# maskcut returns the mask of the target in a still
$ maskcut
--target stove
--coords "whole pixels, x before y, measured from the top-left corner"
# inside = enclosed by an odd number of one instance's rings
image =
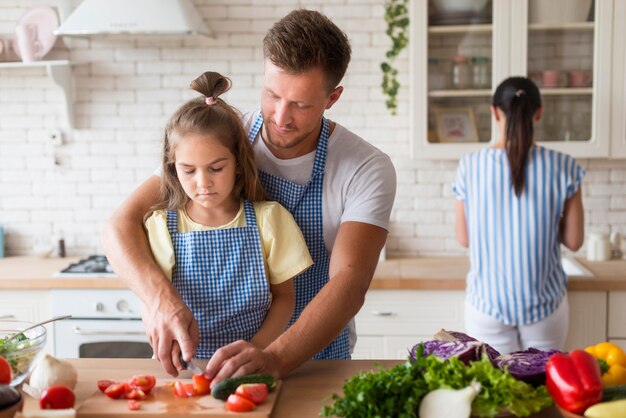
[[[105,255],[92,255],[83,259],[82,259],[75,263],[70,264],[68,267],[54,274],[54,277],[74,277],[78,276],[87,277],[117,277]]]

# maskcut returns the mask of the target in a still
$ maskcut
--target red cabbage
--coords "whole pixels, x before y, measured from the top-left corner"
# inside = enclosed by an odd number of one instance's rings
[[[457,341],[441,341],[434,340],[424,342],[424,355],[431,355],[431,354],[443,359],[447,359],[453,357],[457,357],[466,364],[479,358],[480,354],[480,349],[481,343],[477,341],[469,341],[465,342]],[[409,351],[412,358],[416,359],[416,351],[419,344],[417,344]]]
[[[533,348],[529,348],[528,350],[512,352],[508,354],[501,355],[495,359],[495,366],[503,370],[508,369],[509,373],[519,380],[521,380],[534,386],[545,384],[546,375],[545,374],[545,365],[549,358],[554,354],[559,353],[559,350],[552,350],[544,351]]]
[[[435,340],[450,341],[462,341],[460,342],[479,341],[474,338],[466,334],[459,332],[442,329],[436,333],[434,337]],[[482,343],[482,346],[477,358],[480,358],[483,352],[486,353],[490,360],[493,362],[500,354],[498,351],[486,343]]]

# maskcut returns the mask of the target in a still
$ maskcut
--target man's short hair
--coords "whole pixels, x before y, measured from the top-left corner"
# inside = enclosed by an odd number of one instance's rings
[[[299,74],[319,66],[326,76],[329,88],[329,92],[338,86],[347,69],[351,54],[351,48],[346,34],[340,29],[327,17],[316,11],[299,9],[291,12],[273,25],[264,38],[264,56],[281,69],[293,74]]]

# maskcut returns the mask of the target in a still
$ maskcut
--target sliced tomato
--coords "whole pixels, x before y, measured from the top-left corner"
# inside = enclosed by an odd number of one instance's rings
[[[255,409],[255,404],[251,401],[239,395],[235,394],[231,394],[227,399],[225,406],[226,410],[233,412],[247,412],[251,411]]]
[[[193,385],[197,396],[211,394],[211,385],[212,379],[207,378],[202,374],[194,374],[192,377],[193,381]]]
[[[130,389],[129,391],[125,391],[124,396],[125,399],[134,400],[142,400],[146,398],[147,394],[140,389]]]
[[[249,400],[253,402],[258,405],[265,401],[268,395],[268,389],[266,384],[260,383],[254,383],[250,384],[243,384],[238,386],[234,393]]]
[[[138,389],[142,391],[147,394],[149,393],[156,383],[156,377],[152,375],[137,375],[132,377],[132,378],[128,383],[129,386],[134,389]]]
[[[72,408],[75,403],[75,395],[69,387],[62,385],[55,386],[52,386],[44,391],[40,399],[40,409],[65,409]]]
[[[183,398],[186,398],[195,396],[196,394],[194,386],[191,383],[185,384],[181,381],[177,381],[174,385],[174,392],[175,396]]]
[[[140,410],[141,407],[138,401],[137,400],[131,399],[128,402],[128,409],[131,411],[136,411]]]
[[[119,399],[126,391],[126,389],[127,385],[123,382],[117,382],[108,386],[104,391],[105,395],[113,399]]]
[[[11,380],[11,367],[7,360],[4,357],[0,356],[0,384],[10,384]]]
[[[115,383],[114,381],[105,379],[103,380],[101,380],[97,381],[97,385],[100,391],[104,392],[108,387]]]

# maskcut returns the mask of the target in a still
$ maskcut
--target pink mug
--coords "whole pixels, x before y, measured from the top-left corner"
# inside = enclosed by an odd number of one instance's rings
[[[577,70],[573,70],[568,72],[568,86],[573,87],[589,87],[592,83],[592,71]]]
[[[559,87],[560,83],[560,72],[556,70],[544,70],[542,73],[542,86],[545,87]]]
[[[28,63],[36,60],[36,56],[38,52],[39,43],[37,39],[36,40],[37,34],[36,28],[32,25],[24,24],[18,24],[15,29],[15,36],[18,50],[23,62]]]

